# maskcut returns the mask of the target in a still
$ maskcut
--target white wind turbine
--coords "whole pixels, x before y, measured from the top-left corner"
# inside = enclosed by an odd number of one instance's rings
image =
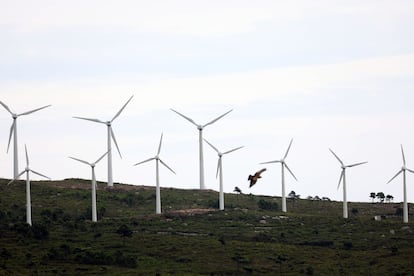
[[[401,145],[402,156],[403,160],[403,165],[401,169],[394,177],[389,180],[387,184],[389,183],[400,174],[403,173],[403,191],[404,195],[403,210],[403,221],[404,223],[408,223],[408,208],[407,199],[406,180],[406,171],[408,171],[412,173],[414,173],[414,171],[410,169],[409,170],[406,166],[405,154],[404,156],[403,146]]]
[[[339,189],[340,185],[341,185],[341,181],[343,181],[343,218],[348,218],[348,212],[347,199],[346,180],[346,173],[345,175],[346,168],[349,168],[357,166],[368,163],[369,162],[362,162],[349,165],[345,165],[341,159],[332,151],[334,150],[329,149],[341,165],[342,170],[341,173],[337,189]]]
[[[91,118],[77,117],[75,116],[74,118],[91,121],[94,122],[103,124],[107,126],[107,142],[108,164],[108,186],[113,186],[113,182],[112,163],[112,140],[113,140],[120,156],[122,158],[116,139],[114,133],[112,129],[112,124],[115,119],[119,116],[126,106],[131,100],[133,97],[132,95],[129,99],[110,121],[103,121],[96,119]]]
[[[45,108],[46,108],[52,105],[49,105],[45,106],[29,111],[19,114],[13,113],[7,105],[0,101],[0,103],[11,115],[13,119],[13,122],[10,129],[9,139],[8,143],[7,152],[8,152],[10,145],[12,135],[14,139],[13,143],[14,151],[13,149],[14,159],[14,173],[13,175],[14,179],[18,179],[19,170],[18,167],[18,152],[17,131],[17,118],[21,116],[30,114]]]
[[[213,124],[214,123],[232,111],[232,110],[229,111],[211,121],[206,124],[202,125],[195,122],[190,118],[184,115],[173,109],[171,109],[171,110],[190,122],[191,123],[195,125],[199,131],[199,156],[200,176],[200,189],[205,189],[204,174],[204,167],[203,146],[203,129],[209,125]]]
[[[154,157],[148,159],[141,162],[135,164],[134,166],[135,166],[154,160],[156,161],[156,214],[161,214],[161,201],[160,192],[159,173],[159,162],[165,166],[168,169],[175,174],[177,174],[164,162],[163,162],[159,156],[161,151],[161,148],[162,144],[163,134],[161,134],[161,136],[157,153]]]
[[[220,210],[224,210],[224,201],[223,182],[223,177],[222,160],[222,156],[229,153],[233,152],[240,149],[244,147],[245,146],[241,146],[225,152],[221,152],[209,142],[205,139],[203,140],[209,145],[217,152],[218,156],[218,162],[217,166],[216,179],[218,175],[220,172],[220,183],[219,202],[219,208]]]
[[[95,169],[96,164],[108,154],[108,152],[107,152],[101,156],[98,160],[93,163],[90,163],[86,161],[76,158],[72,157],[68,157],[70,158],[90,166],[92,171],[92,178],[91,182],[92,186],[92,220],[93,222],[97,222],[97,216],[96,197],[96,192],[97,186],[96,182]]]
[[[286,152],[284,156],[281,160],[270,161],[261,163],[259,164],[281,163],[282,184],[282,210],[283,212],[287,212],[286,200],[285,183],[285,177],[284,168],[285,170],[285,167],[297,182],[297,179],[293,173],[289,168],[285,160],[288,154],[293,141],[293,139],[291,139],[290,143]]]
[[[29,160],[26,146],[25,144],[26,162],[26,167],[24,171],[23,171],[19,174],[12,180],[7,184],[9,185],[16,180],[22,175],[26,172],[26,220],[27,224],[32,225],[31,204],[31,197],[30,184],[30,180],[29,173],[31,172],[42,177],[46,178],[50,180],[50,178],[42,174],[30,169],[29,164]]]

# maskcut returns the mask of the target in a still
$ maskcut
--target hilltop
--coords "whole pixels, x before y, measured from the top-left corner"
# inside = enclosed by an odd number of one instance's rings
[[[226,211],[218,211],[218,192],[210,190],[186,190],[169,188],[161,189],[163,215],[155,215],[155,187],[128,185],[116,183],[114,188],[108,188],[105,183],[98,183],[97,202],[99,223],[90,223],[91,203],[90,180],[68,179],[60,181],[32,181],[33,228],[25,225],[25,181],[19,181],[7,187],[8,179],[0,179],[0,274],[61,274],[125,274],[129,275],[146,274],[251,274],[360,275],[412,275],[414,270],[411,259],[414,254],[414,227],[413,223],[403,224],[401,216],[397,215],[400,203],[349,203],[350,219],[342,219],[342,203],[333,201],[288,200],[288,214],[280,211],[281,201],[279,197],[259,196],[248,194],[225,194]],[[373,216],[383,216],[382,221],[374,221]]]

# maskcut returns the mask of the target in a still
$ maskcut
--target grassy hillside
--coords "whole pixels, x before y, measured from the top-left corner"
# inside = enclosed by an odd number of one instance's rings
[[[52,274],[104,274],[113,275],[162,274],[219,274],[326,275],[412,275],[414,271],[412,260],[414,253],[414,225],[401,223],[402,217],[395,215],[399,204],[349,203],[351,219],[342,220],[342,202],[315,201],[305,200],[288,201],[288,214],[280,212],[281,198],[249,195],[226,194],[226,211],[217,211],[218,193],[213,191],[162,189],[163,215],[155,216],[155,188],[117,184],[109,190],[104,183],[98,183],[98,224],[90,223],[91,203],[90,181],[77,179],[32,182],[33,228],[25,225],[25,184],[22,180],[7,187],[8,180],[0,179],[0,275],[21,274],[47,275]],[[374,215],[382,215],[386,218],[378,222],[372,219]]]

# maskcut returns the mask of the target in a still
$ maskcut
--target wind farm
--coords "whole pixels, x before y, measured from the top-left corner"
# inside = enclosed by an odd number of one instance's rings
[[[5,2],[0,11],[1,42],[0,47],[0,178],[0,275],[414,275],[413,167],[410,159],[414,154],[414,92],[414,30],[414,2],[404,0],[362,1],[166,1],[161,4],[153,1],[54,1],[53,5],[24,0]]]

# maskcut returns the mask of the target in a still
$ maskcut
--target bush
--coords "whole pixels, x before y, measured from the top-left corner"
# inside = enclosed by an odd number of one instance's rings
[[[348,250],[352,248],[353,246],[352,242],[347,241],[343,243],[344,249]]]
[[[48,238],[49,234],[48,229],[44,226],[39,224],[35,224],[32,226],[26,223],[17,223],[19,224],[15,224],[11,229],[24,237],[29,238],[33,238],[39,240],[44,240]]]
[[[314,241],[301,243],[300,245],[314,246],[327,247],[332,247],[334,245],[333,241],[324,240],[322,241]]]
[[[258,205],[259,209],[266,210],[278,210],[278,204],[276,202],[272,202],[264,200],[265,199],[261,199],[258,201]]]

